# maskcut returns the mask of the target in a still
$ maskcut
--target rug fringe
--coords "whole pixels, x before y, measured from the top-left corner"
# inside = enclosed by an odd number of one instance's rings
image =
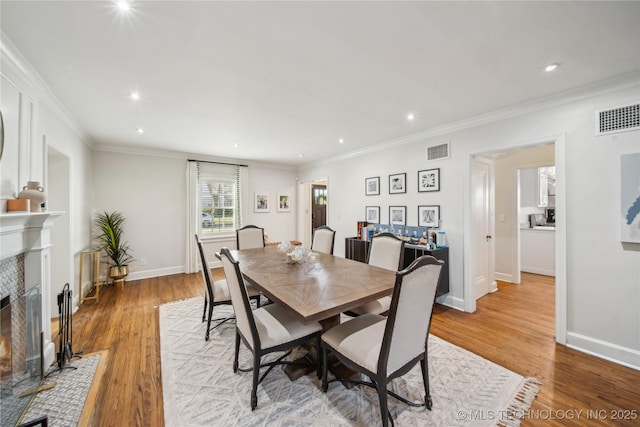
[[[501,419],[497,424],[498,426],[507,427],[515,427],[520,426],[520,422],[524,417],[526,412],[531,406],[533,401],[539,393],[538,385],[542,383],[533,377],[527,377],[512,400],[506,411],[506,417]]]

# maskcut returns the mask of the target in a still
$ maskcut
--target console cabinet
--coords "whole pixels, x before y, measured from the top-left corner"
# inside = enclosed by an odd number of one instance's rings
[[[449,292],[449,255],[448,247],[431,250],[426,249],[424,246],[418,245],[405,244],[403,264],[403,268],[407,267],[416,259],[423,255],[430,255],[444,262],[437,290],[438,297]],[[354,260],[361,262],[366,263],[369,251],[370,241],[364,241],[355,237],[349,237],[345,239],[345,257]]]

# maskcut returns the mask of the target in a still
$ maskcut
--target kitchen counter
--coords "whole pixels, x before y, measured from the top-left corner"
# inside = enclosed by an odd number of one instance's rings
[[[555,227],[542,226],[531,228],[521,228],[520,233],[520,271],[551,276],[555,276]]]

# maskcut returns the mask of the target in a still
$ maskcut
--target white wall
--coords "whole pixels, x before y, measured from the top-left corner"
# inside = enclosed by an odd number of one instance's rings
[[[595,111],[639,102],[637,81],[633,87],[578,97],[576,101],[560,101],[546,108],[478,126],[439,135],[350,159],[337,160],[307,167],[299,173],[300,179],[316,176],[328,176],[331,183],[341,183],[331,186],[329,223],[337,230],[336,254],[344,254],[344,237],[355,234],[355,222],[362,218],[365,205],[380,205],[383,223],[388,219],[389,204],[408,205],[408,223],[416,224],[416,206],[420,204],[441,204],[442,227],[446,231],[450,248],[450,294],[447,301],[459,307],[464,298],[463,228],[465,207],[468,202],[464,196],[470,156],[485,152],[500,152],[515,146],[526,146],[554,138],[549,135],[564,135],[566,161],[557,157],[558,185],[566,186],[566,261],[567,293],[566,322],[568,344],[619,362],[640,368],[640,263],[639,245],[624,245],[620,242],[619,219],[620,199],[620,154],[640,151],[640,132],[636,131],[598,137],[594,136]],[[421,169],[441,167],[441,191],[434,193],[416,193],[416,172]],[[425,146],[451,141],[451,159],[425,162]],[[407,171],[408,192],[402,195],[388,195],[388,174]],[[364,192],[364,178],[380,175],[382,186],[381,195],[365,197]],[[567,182],[562,182],[563,172]]]
[[[22,129],[23,134],[18,147],[4,147],[16,150],[20,153],[20,171],[7,178],[11,187],[20,188],[25,185],[27,180],[37,180],[42,182],[46,179],[45,168],[47,160],[44,148],[45,143],[66,157],[68,171],[62,173],[70,178],[67,184],[68,193],[64,202],[69,208],[60,219],[65,222],[61,227],[68,230],[65,235],[56,239],[60,244],[52,247],[52,258],[66,264],[59,275],[52,277],[51,304],[56,309],[51,311],[53,317],[58,317],[56,298],[64,283],[69,282],[74,292],[74,299],[77,299],[77,253],[90,246],[90,234],[89,230],[90,218],[88,208],[91,196],[91,151],[88,145],[89,141],[77,124],[55,97],[29,64],[3,35],[1,60],[3,84],[8,80],[23,94],[23,102],[33,106],[33,120],[29,124],[28,129]],[[59,201],[49,198],[47,203],[55,208]],[[55,222],[53,234],[57,232]],[[2,172],[3,180],[8,177]],[[6,161],[3,157],[3,168]]]
[[[125,236],[131,247],[131,254],[137,260],[130,265],[129,280],[180,273],[185,272],[186,258],[186,164],[186,158],[170,157],[101,151],[95,151],[93,159],[94,167],[94,202],[92,209],[94,214],[103,211],[121,211],[127,219],[125,226]],[[295,172],[291,169],[249,164],[249,187],[244,204],[247,222],[264,228],[270,240],[295,239],[296,210],[295,205]],[[211,266],[218,265],[213,254],[224,246],[235,247],[235,235],[227,239],[208,239],[203,237],[205,250]],[[269,192],[272,202],[269,213],[253,213],[253,195],[256,190]],[[277,192],[288,192],[292,198],[292,211],[287,213],[277,212],[275,200]],[[141,259],[146,260],[146,265],[141,265]]]

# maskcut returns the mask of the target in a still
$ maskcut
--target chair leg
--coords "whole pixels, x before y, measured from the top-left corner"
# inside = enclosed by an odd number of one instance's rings
[[[202,322],[204,322],[205,321],[207,308],[208,302],[207,298],[205,296],[204,301],[204,306],[202,318]]]
[[[321,349],[321,338],[320,334],[318,334],[316,340],[316,364],[317,378],[320,379],[322,378],[322,369],[321,360],[322,356]]]
[[[253,380],[251,396],[251,410],[253,411],[257,406],[257,391],[258,381],[260,366],[261,357],[254,350],[253,359]]]
[[[382,378],[377,382],[375,383],[377,390],[379,399],[381,414],[381,418],[383,427],[388,427],[389,423],[390,415],[388,409],[387,384],[386,378]]]
[[[235,374],[238,370],[239,346],[240,348],[240,335],[236,328],[235,347],[234,358],[233,367],[233,371]]]
[[[323,392],[327,393],[328,387],[328,383],[327,379],[328,375],[328,363],[327,348],[323,341],[320,349],[318,350],[318,354],[319,356],[321,351],[322,355],[322,363],[323,367],[322,372],[322,386]]]
[[[429,378],[428,367],[428,363],[425,352],[425,356],[420,362],[421,364],[421,368],[423,376],[423,380],[425,392],[425,405],[428,410],[432,410],[432,400],[430,395]]]
[[[213,304],[209,302],[207,321],[207,327],[205,336],[205,340],[208,341],[209,339],[212,318],[213,312]]]

